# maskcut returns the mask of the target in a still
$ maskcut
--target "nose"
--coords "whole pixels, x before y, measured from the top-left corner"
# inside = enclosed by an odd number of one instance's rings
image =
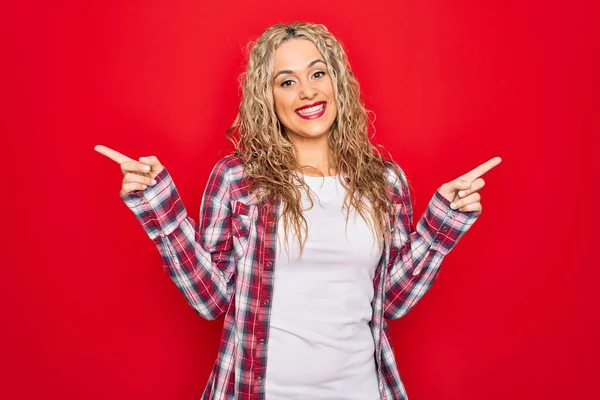
[[[310,81],[306,82],[301,82],[300,85],[299,89],[300,89],[299,95],[301,99],[311,99],[315,97],[317,93],[317,91]]]

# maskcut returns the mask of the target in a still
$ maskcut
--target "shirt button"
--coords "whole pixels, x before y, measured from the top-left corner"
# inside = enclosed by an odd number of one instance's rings
[[[265,299],[263,303],[266,307],[267,306],[271,303],[270,302],[267,298],[266,301]]]
[[[272,266],[272,262],[270,261],[268,262],[267,262],[266,266],[270,268]]]
[[[265,344],[265,339],[263,338],[259,340],[260,345],[261,344]]]
[[[262,376],[260,376],[257,378],[257,382],[259,383],[262,383],[263,379]]]

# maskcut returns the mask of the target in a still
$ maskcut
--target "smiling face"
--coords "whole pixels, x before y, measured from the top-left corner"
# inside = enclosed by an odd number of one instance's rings
[[[275,110],[279,119],[292,142],[320,139],[326,139],[337,114],[337,109],[332,81],[323,57],[317,48],[311,41],[303,39],[292,39],[280,45],[275,52],[274,59],[274,68],[273,93]]]

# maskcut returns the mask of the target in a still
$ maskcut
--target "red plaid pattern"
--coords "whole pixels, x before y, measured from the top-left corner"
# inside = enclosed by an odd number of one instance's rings
[[[189,217],[168,171],[164,169],[156,178],[157,184],[143,191],[134,192],[122,197],[157,247],[165,270],[193,308],[205,319],[214,319],[225,313],[220,349],[202,399],[264,399],[270,312],[273,290],[278,218],[282,204],[258,198],[250,192],[241,159],[231,155],[220,160],[212,170],[202,201],[199,226]],[[384,250],[373,281],[375,291],[371,329],[375,342],[375,353],[381,400],[406,400],[407,396],[397,368],[391,345],[386,320],[402,317],[422,298],[437,277],[442,261],[479,216],[480,212],[465,213],[449,208],[450,202],[436,191],[427,208],[414,228],[410,196],[404,173],[396,164],[390,162],[387,171],[388,190],[394,200],[390,220],[393,237],[384,243]]]

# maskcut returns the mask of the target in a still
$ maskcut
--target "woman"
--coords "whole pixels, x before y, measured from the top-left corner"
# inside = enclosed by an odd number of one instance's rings
[[[359,95],[359,88],[340,43],[321,25],[295,23],[272,26],[261,35],[250,52],[239,113],[228,133],[236,152],[220,160],[212,170],[201,204],[199,227],[189,218],[169,173],[154,155],[134,160],[101,145],[95,149],[119,163],[124,176],[121,195],[159,249],[164,268],[195,310],[207,320],[225,315],[220,351],[202,399],[407,399],[396,365],[385,320],[403,317],[430,288],[443,259],[482,212],[479,192],[484,183],[480,176],[501,161],[497,157],[439,188],[414,229],[408,185],[403,172],[394,162],[383,159],[368,139],[368,117]]]

